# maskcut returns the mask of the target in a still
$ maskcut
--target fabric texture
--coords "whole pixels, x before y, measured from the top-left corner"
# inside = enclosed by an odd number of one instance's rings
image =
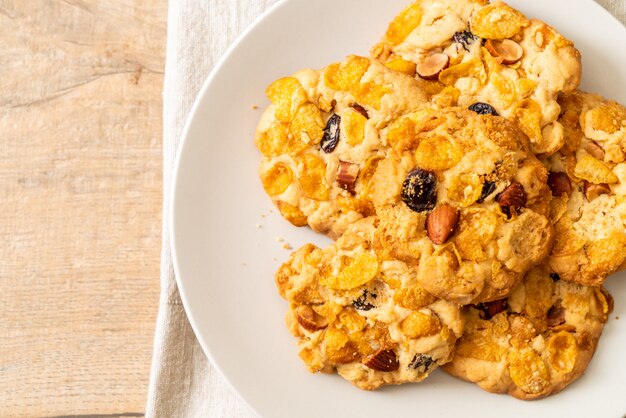
[[[198,92],[214,65],[243,29],[277,0],[171,0],[169,4],[167,51],[165,72],[163,118],[163,186],[164,197],[163,220],[169,219],[169,199],[175,158],[184,124]],[[155,334],[153,359],[146,410],[146,417],[254,417],[253,413],[237,398],[218,372],[211,366],[198,343],[185,313],[176,284],[170,249],[170,237],[167,222],[163,222],[163,231],[161,266],[161,294]],[[595,0],[600,4],[626,24],[626,0]]]

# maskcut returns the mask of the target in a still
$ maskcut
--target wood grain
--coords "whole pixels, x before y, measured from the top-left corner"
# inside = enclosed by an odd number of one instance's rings
[[[0,69],[0,287],[0,417],[101,415],[141,416],[144,410],[158,297],[161,218],[161,104],[167,0],[0,0]]]

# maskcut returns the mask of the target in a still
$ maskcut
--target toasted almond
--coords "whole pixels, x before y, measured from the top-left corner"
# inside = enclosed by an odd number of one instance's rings
[[[516,42],[509,39],[497,40],[488,39],[485,44],[485,47],[494,57],[502,59],[503,64],[510,65],[515,63],[521,59],[523,55],[523,48]]]
[[[585,150],[594,157],[600,160],[604,160],[605,154],[605,152],[603,148],[598,144],[594,141],[589,141],[585,146]]]
[[[558,197],[564,194],[571,195],[571,182],[567,174],[563,172],[550,172],[548,178],[548,185],[551,190],[553,195]]]
[[[340,160],[336,180],[339,186],[352,194],[355,194],[355,185],[360,169],[359,165],[357,164],[341,161]]]
[[[328,325],[328,321],[322,316],[316,313],[311,307],[307,306],[301,306],[296,309],[298,323],[304,328],[309,331],[314,332],[326,328]]]
[[[363,360],[363,364],[368,367],[374,370],[384,372],[391,372],[399,369],[399,362],[396,354],[394,350],[388,349],[381,349],[373,354],[367,357]]]
[[[518,209],[525,206],[527,202],[527,196],[525,191],[522,185],[517,182],[513,182],[502,192],[496,197],[496,201],[503,207],[514,207]]]
[[[459,222],[459,213],[457,209],[449,205],[445,204],[437,207],[426,217],[426,228],[428,236],[434,244],[440,245],[445,243],[454,232]]]
[[[585,181],[584,186],[584,193],[588,201],[592,201],[593,200],[602,194],[610,194],[610,187],[606,184],[595,184]]]
[[[429,80],[437,80],[439,73],[448,67],[450,60],[449,56],[445,54],[441,53],[436,53],[426,57],[421,61],[417,65],[416,70],[419,76],[424,79]]]

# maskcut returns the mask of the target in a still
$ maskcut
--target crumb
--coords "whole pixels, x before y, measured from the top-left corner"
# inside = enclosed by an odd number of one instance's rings
[[[618,320],[621,318],[619,316],[615,316],[615,319]]]
[[[285,241],[284,238],[283,238],[279,236],[278,237],[277,235],[276,240],[278,243],[283,243]]]
[[[245,263],[242,263],[242,266],[246,266],[249,264]]]
[[[257,224],[256,227],[258,229],[262,229],[263,227],[263,225],[259,224]]]
[[[262,219],[263,217],[263,219],[267,217],[269,215],[265,214],[262,214],[260,215]]]
[[[285,242],[284,244],[283,242],[282,248],[286,250],[292,250],[293,248],[290,244]]]
[[[272,258],[274,259],[272,260],[277,262],[278,261],[277,258]]]
[[[253,104],[252,109],[255,110],[259,109],[259,106],[258,105],[254,105]]]

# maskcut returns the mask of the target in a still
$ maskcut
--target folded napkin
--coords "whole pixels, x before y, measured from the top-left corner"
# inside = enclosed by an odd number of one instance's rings
[[[241,31],[276,0],[171,0],[169,4],[167,51],[164,88],[163,133],[164,172],[163,177],[164,194],[162,255],[161,266],[161,295],[155,335],[154,351],[146,413],[146,417],[253,417],[253,413],[235,396],[216,370],[211,366],[198,343],[184,311],[176,283],[172,262],[168,225],[170,189],[174,163],[183,127],[196,95],[214,65]],[[626,24],[626,0],[596,0],[601,4]]]

